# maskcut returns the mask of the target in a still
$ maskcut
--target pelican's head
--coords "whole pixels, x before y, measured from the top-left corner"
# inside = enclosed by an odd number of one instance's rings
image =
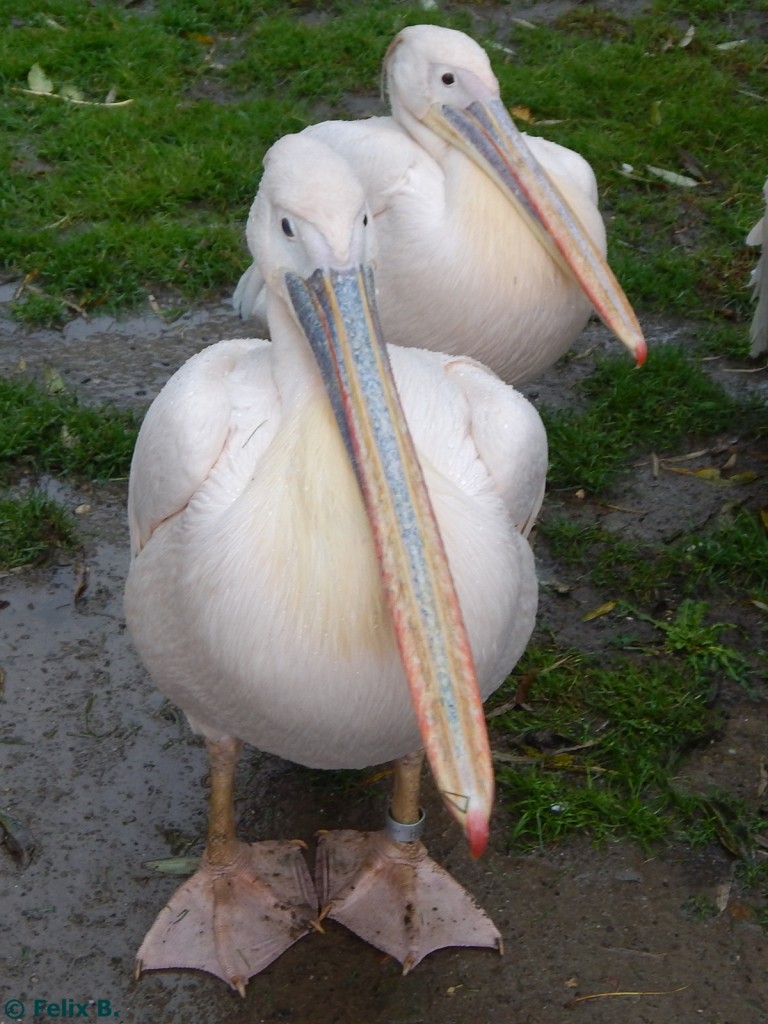
[[[447,145],[461,151],[490,177],[527,220],[534,233],[565,272],[573,274],[607,326],[626,345],[640,366],[647,355],[645,340],[633,309],[603,256],[570,207],[532,153],[501,101],[498,83],[486,54],[476,42],[461,32],[435,26],[421,25],[405,28],[394,39],[385,56],[384,71],[393,117],[439,160]]]
[[[304,135],[287,135],[273,145],[265,156],[263,178],[249,217],[247,235],[252,254],[268,285],[274,291],[284,293],[284,276],[288,270],[301,277],[308,277],[319,268],[340,271],[372,262],[375,254],[373,234],[364,190],[347,161],[325,144]]]
[[[465,829],[474,854],[485,846],[493,794],[493,773],[480,698],[468,640],[448,563],[414,446],[403,413],[375,310],[372,256],[374,251],[373,228],[362,188],[350,165],[321,141],[300,135],[283,138],[269,152],[249,231],[249,241],[268,289],[288,305],[312,349],[361,489],[375,541],[382,581],[416,715],[435,779],[447,805]],[[284,342],[279,332],[272,332],[275,349]]]
[[[430,25],[416,25],[403,29],[390,44],[384,59],[385,84],[394,116],[398,120],[411,116],[423,122],[431,106],[448,104],[463,108],[476,100],[486,101],[499,98],[499,85],[486,52],[471,38],[459,31]]]

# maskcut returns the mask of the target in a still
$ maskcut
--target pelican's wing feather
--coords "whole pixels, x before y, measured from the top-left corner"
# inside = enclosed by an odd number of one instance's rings
[[[414,349],[405,350],[390,346],[389,350],[397,383],[412,435],[421,456],[445,478],[455,480],[464,491],[471,493],[490,486],[497,492],[512,523],[525,536],[532,527],[543,501],[547,464],[547,441],[544,427],[537,411],[525,397],[481,364],[471,359]]]
[[[245,339],[219,342],[192,357],[169,381],[148,411],[139,433],[131,467],[128,512],[132,553],[137,554],[159,526],[185,508],[220,458],[237,417],[233,414],[237,391],[233,385],[245,358],[269,343]]]
[[[454,358],[447,365],[446,370],[459,385],[469,405],[471,417],[471,434],[478,452],[502,498],[513,524],[526,537],[536,521],[544,496],[548,456],[547,439],[544,426],[536,409],[520,392],[503,382],[482,364],[466,358]]]

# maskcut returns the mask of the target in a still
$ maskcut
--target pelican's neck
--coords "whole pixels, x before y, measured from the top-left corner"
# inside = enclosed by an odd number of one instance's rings
[[[392,118],[397,123],[413,138],[415,142],[439,164],[443,166],[446,155],[453,147],[427,126],[416,116],[395,96],[391,96]]]
[[[444,194],[444,202],[438,226],[440,234],[440,255],[436,258],[450,268],[462,265],[470,272],[483,274],[494,287],[502,286],[508,272],[508,268],[513,265],[524,229],[522,217],[487,174],[459,149],[446,144],[441,160]]]
[[[327,400],[321,375],[314,356],[305,336],[297,323],[284,298],[269,288],[267,302],[267,315],[272,341],[272,371],[284,409],[302,408],[308,401],[321,395]]]

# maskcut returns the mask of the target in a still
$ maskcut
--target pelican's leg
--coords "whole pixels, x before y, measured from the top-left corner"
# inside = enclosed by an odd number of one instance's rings
[[[420,839],[425,817],[419,805],[420,779],[424,755],[421,751],[395,762],[393,797],[384,831],[364,833],[350,831],[328,832],[320,836],[316,874],[321,900],[321,916],[335,919],[368,942],[401,961],[405,975],[432,951],[447,946],[475,946],[502,949],[501,934],[472,897],[442,868],[431,859]]]
[[[298,842],[270,841],[248,844],[236,839],[234,813],[234,777],[242,743],[230,738],[219,741],[206,741],[211,781],[208,838],[199,869],[172,896],[145,937],[136,957],[137,977],[143,969],[192,968],[208,971],[227,982],[244,996],[247,980],[267,966],[309,930],[310,922],[317,916],[317,898]]]

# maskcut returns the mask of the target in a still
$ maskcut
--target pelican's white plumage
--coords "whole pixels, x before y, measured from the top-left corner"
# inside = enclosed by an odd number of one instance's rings
[[[330,121],[305,128],[306,135],[325,141],[349,160],[364,186],[375,217],[381,257],[376,269],[379,312],[388,343],[475,357],[512,384],[531,379],[554,363],[570,346],[589,318],[593,306],[561,259],[542,244],[529,219],[475,160],[437,134],[429,111],[445,105],[463,110],[474,101],[484,103],[498,100],[499,86],[484,49],[463,33],[427,25],[405,28],[391,45],[383,66],[393,115],[358,121]],[[605,228],[598,208],[595,176],[587,161],[575,152],[541,138],[523,136],[529,148],[571,208],[601,256],[606,252]],[[243,316],[264,324],[264,282],[255,264],[242,276],[233,301]],[[631,344],[640,362],[646,349],[641,335]]]
[[[751,275],[751,282],[753,290],[753,297],[757,303],[751,326],[750,337],[751,342],[750,355],[755,358],[768,350],[768,178],[763,187],[765,210],[762,218],[753,226],[746,239],[747,244],[761,247],[760,257]]]
[[[223,341],[192,358],[169,382],[144,421],[132,466],[130,514],[134,553],[126,595],[129,626],[143,659],[157,685],[189,714],[196,728],[208,736],[235,735],[265,751],[317,768],[361,767],[400,757],[421,744],[379,579],[372,536],[354,474],[319,381],[283,381],[279,337],[274,346],[262,341]],[[545,440],[539,418],[521,396],[474,363],[433,353],[392,348],[390,354],[398,387],[425,473],[466,620],[483,698],[501,683],[527,642],[535,616],[536,588],[530,548],[517,528],[533,522],[543,494]]]
[[[251,243],[264,282],[272,341],[224,340],[192,358],[177,372],[151,406],[139,434],[130,477],[129,509],[132,555],[125,600],[127,623],[140,654],[158,687],[180,706],[207,740],[213,779],[208,847],[201,870],[175,894],[150,931],[139,953],[140,967],[192,966],[210,970],[237,988],[307,930],[309,881],[297,850],[284,844],[237,844],[232,814],[233,768],[241,740],[304,765],[324,768],[359,767],[407,755],[421,746],[433,725],[412,708],[413,671],[405,672],[398,647],[408,619],[381,563],[389,546],[405,546],[404,535],[378,533],[381,514],[364,503],[357,475],[369,457],[349,425],[354,467],[323,383],[332,361],[314,357],[301,307],[332,300],[346,320],[343,282],[364,280],[374,243],[363,189],[345,160],[313,136],[292,136],[273,146],[251,218]],[[542,501],[547,454],[543,424],[527,400],[469,359],[412,349],[389,348],[394,377],[441,534],[469,638],[482,698],[497,688],[522,652],[533,628],[538,592],[527,536]],[[431,949],[453,942],[495,946],[499,935],[458,886],[421,855],[417,871],[431,888],[428,902],[459,899],[459,910],[439,914],[433,944],[385,945],[409,967]],[[276,905],[258,876],[282,873],[297,895],[276,939],[274,921],[289,902],[281,890]],[[322,877],[331,879],[338,859],[349,861],[347,833],[327,845]],[[472,800],[468,795],[453,810],[472,836]],[[446,921],[476,920],[458,939],[445,933]],[[348,325],[351,337],[374,329],[371,313]],[[449,801],[473,790],[440,786]],[[326,326],[329,306],[310,314]],[[402,933],[404,914],[394,913],[394,924]],[[252,933],[271,921],[268,936]],[[417,685],[428,669],[418,662]]]

